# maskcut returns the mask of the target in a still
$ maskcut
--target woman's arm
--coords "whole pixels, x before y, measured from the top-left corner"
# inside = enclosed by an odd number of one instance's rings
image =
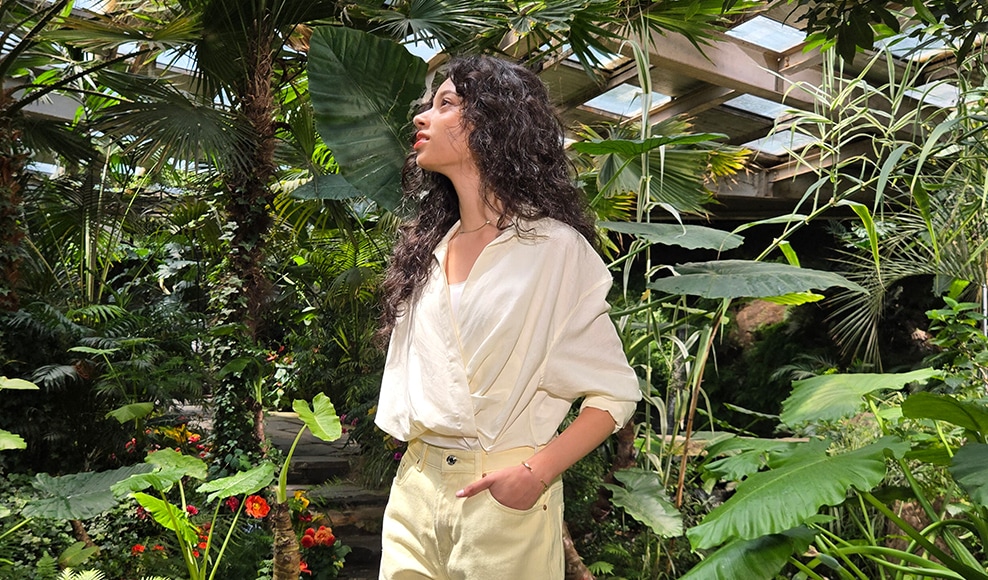
[[[531,470],[520,464],[493,472],[481,479],[468,485],[456,493],[456,497],[467,498],[488,489],[497,501],[508,507],[523,510],[532,507],[544,490],[543,481],[547,484],[603,442],[614,431],[615,421],[609,412],[592,407],[585,407],[574,421],[545,447],[526,461]]]

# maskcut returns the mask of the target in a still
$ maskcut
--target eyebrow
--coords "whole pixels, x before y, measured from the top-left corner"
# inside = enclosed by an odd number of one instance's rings
[[[461,96],[454,90],[449,89],[445,89],[441,91],[440,91],[436,94],[436,98],[438,98],[447,95],[451,95],[455,96],[459,98]]]

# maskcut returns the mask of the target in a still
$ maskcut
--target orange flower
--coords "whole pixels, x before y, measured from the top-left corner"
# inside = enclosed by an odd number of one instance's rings
[[[302,548],[312,548],[315,544],[315,540],[313,535],[303,535],[300,541]]]
[[[144,545],[140,544],[135,544],[132,548],[131,553],[132,551],[132,555],[136,556],[144,552],[146,548]]]
[[[327,546],[332,546],[335,542],[336,539],[332,532],[331,528],[321,525],[314,535],[314,540],[316,544]]]
[[[245,500],[246,503],[245,510],[249,516],[256,518],[264,518],[269,512],[270,508],[266,501],[262,496],[252,495]]]
[[[300,573],[305,573],[310,575],[311,576],[312,575],[312,571],[308,568],[308,566],[306,562],[302,561],[301,563],[300,561]]]

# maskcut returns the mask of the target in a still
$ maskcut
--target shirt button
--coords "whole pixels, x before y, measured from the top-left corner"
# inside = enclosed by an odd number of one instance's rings
[[[451,466],[455,464],[457,462],[457,458],[453,455],[449,455],[446,459],[446,463]]]

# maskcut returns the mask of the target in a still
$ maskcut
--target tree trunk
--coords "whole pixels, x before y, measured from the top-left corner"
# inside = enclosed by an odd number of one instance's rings
[[[246,330],[234,337],[233,343],[219,349],[221,367],[238,357],[253,357],[262,348],[268,304],[274,287],[264,269],[265,247],[272,219],[270,214],[274,195],[269,186],[274,170],[275,133],[274,128],[273,56],[272,47],[275,36],[268,17],[261,15],[253,22],[254,28],[244,52],[244,77],[237,89],[241,112],[251,125],[253,137],[249,162],[227,168],[223,183],[227,194],[226,211],[232,227],[229,255],[224,283],[216,291],[215,302],[220,315],[219,324],[242,324]],[[214,432],[215,452],[218,457],[231,457],[243,452],[261,453],[264,436],[263,417],[263,401],[255,401],[249,385],[264,376],[231,375],[218,386],[214,402],[216,417]]]
[[[287,503],[276,503],[272,504],[271,518],[274,540],[274,556],[272,580],[299,580],[301,556],[298,541],[292,526],[290,509]]]
[[[9,119],[3,119],[0,129],[0,312],[17,310],[19,303],[16,289],[20,276],[20,264],[23,256],[20,245],[24,235],[20,222],[21,208],[21,193],[25,162],[27,158],[20,144],[20,132],[11,126]]]
[[[603,480],[603,483],[615,483],[614,472],[635,466],[634,427],[633,421],[629,421],[616,435],[616,447],[610,470]],[[601,522],[611,513],[610,492],[602,486],[598,490],[598,498],[591,508],[591,514],[595,521]]]
[[[581,557],[576,549],[567,525],[563,521],[563,542],[565,558],[565,580],[595,580],[593,575],[583,562]]]

